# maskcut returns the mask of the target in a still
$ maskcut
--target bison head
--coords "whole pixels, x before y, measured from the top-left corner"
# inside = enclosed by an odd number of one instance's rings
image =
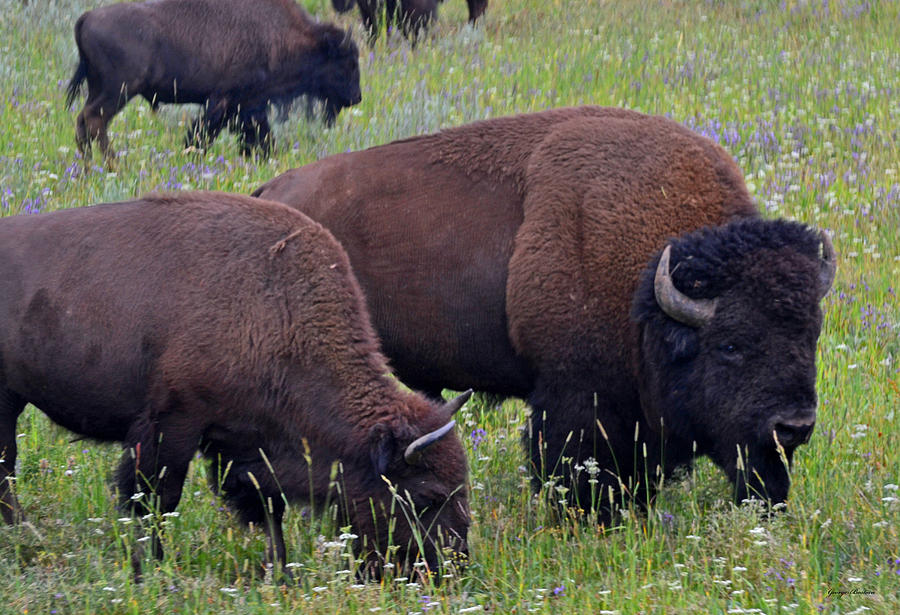
[[[819,302],[831,286],[835,272],[834,253],[827,236],[800,224],[783,221],[748,220],[699,231],[671,242],[646,270],[636,297],[634,312],[640,338],[637,362],[643,408],[650,425],[661,426],[666,436],[667,456],[689,461],[694,445],[698,454],[708,454],[733,480],[737,502],[753,497],[777,503],[786,501],[790,484],[789,468],[795,449],[809,439],[816,421],[815,356],[822,320]]]
[[[472,394],[468,391],[451,401],[436,407],[420,398],[413,398],[418,426],[380,423],[371,428],[369,440],[369,471],[361,478],[360,497],[350,504],[350,521],[362,537],[361,551],[367,554],[367,574],[377,577],[387,560],[405,567],[421,555],[430,571],[438,572],[441,562],[441,555],[464,560],[468,554],[467,533],[470,520],[467,493],[467,468],[465,452],[455,432],[452,416]]]
[[[315,54],[314,69],[315,73],[314,90],[311,95],[323,101],[325,106],[325,121],[330,126],[342,108],[358,104],[362,99],[360,86],[359,55],[358,48],[351,38],[349,33],[332,26],[325,26],[318,40]]]

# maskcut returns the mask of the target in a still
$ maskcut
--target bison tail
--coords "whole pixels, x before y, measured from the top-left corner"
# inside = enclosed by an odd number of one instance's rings
[[[334,9],[340,13],[345,13],[352,9],[355,2],[354,0],[332,0],[332,4]]]
[[[87,78],[87,64],[84,58],[80,57],[79,62],[71,79],[67,87],[66,106],[71,106],[75,99],[79,94],[83,81]]]

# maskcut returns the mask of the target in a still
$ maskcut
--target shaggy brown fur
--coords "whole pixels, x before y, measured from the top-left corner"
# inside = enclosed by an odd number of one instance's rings
[[[151,195],[141,200],[0,220],[0,448],[3,452],[0,481],[13,474],[16,456],[15,423],[26,403],[33,403],[58,424],[93,439],[123,442],[126,451],[117,476],[123,504],[136,492],[156,493],[161,513],[176,508],[190,460],[198,448],[213,462],[211,475],[246,522],[264,523],[270,540],[269,558],[285,563],[281,523],[285,498],[322,505],[338,495],[330,485],[333,463],[341,462],[341,514],[360,536],[359,546],[375,563],[387,550],[388,522],[397,523],[392,536],[402,562],[418,552],[400,503],[391,522],[392,498],[383,476],[414,499],[429,565],[437,566],[438,541],[465,552],[468,521],[465,454],[455,433],[432,444],[414,466],[404,462],[403,449],[415,439],[448,423],[450,410],[400,389],[390,376],[367,317],[364,300],[342,249],[327,230],[285,205],[218,193]],[[14,522],[22,513],[14,496],[8,491],[0,498],[4,520]],[[260,502],[267,500],[274,510],[270,516]],[[307,445],[312,466],[305,462]]]
[[[75,35],[80,61],[68,87],[68,104],[72,103],[85,79],[88,83],[88,97],[76,123],[76,140],[80,151],[89,157],[92,140],[98,140],[105,157],[110,155],[106,127],[131,97],[142,95],[154,108],[161,103],[198,103],[206,106],[188,134],[188,143],[203,146],[228,125],[240,130],[244,153],[257,144],[267,150],[271,145],[266,114],[268,102],[284,104],[303,94],[325,102],[326,122],[332,122],[340,109],[360,102],[358,50],[347,34],[333,25],[316,23],[294,0],[157,0],[152,2],[116,4],[86,12],[76,22]]]
[[[695,230],[759,217],[732,156],[716,144],[667,119],[614,108],[580,107],[488,120],[353,153],[336,155],[288,172],[260,187],[253,195],[288,203],[326,225],[347,249],[387,354],[403,380],[434,395],[443,388],[470,388],[527,398],[532,406],[531,453],[536,476],[564,473],[560,459],[604,458],[602,469],[639,481],[644,472],[610,457],[610,447],[596,427],[599,419],[622,456],[633,457],[635,423],[652,450],[660,448],[659,423],[648,426],[647,419],[661,416],[658,408],[642,408],[638,330],[629,313],[640,275],[670,239]],[[583,505],[591,496],[584,482],[579,496]]]

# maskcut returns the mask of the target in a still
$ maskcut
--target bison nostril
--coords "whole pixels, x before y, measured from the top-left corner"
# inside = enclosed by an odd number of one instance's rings
[[[811,420],[791,421],[778,421],[774,427],[777,438],[780,444],[785,447],[795,447],[808,441],[815,425],[815,421]]]

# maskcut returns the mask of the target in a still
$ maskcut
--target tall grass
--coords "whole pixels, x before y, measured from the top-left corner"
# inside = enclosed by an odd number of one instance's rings
[[[276,127],[277,151],[267,160],[241,159],[234,138],[224,134],[203,154],[183,152],[181,139],[195,109],[171,106],[155,114],[136,99],[111,124],[111,140],[120,157],[114,174],[97,167],[85,174],[74,146],[74,119],[81,103],[65,108],[64,89],[77,60],[71,29],[79,13],[95,5],[81,0],[0,2],[0,215],[14,215],[123,199],[156,189],[212,189],[245,192],[287,169],[336,153],[482,118],[576,104],[616,105],[669,116],[722,143],[738,160],[762,211],[832,230],[840,264],[834,290],[825,300],[826,315],[819,356],[820,420],[812,441],[796,454],[790,507],[772,520],[729,504],[730,487],[718,468],[703,461],[687,476],[672,477],[647,512],[626,511],[620,526],[604,531],[559,511],[554,485],[532,494],[520,441],[528,410],[519,400],[470,403],[460,423],[471,455],[472,566],[435,587],[387,576],[383,582],[359,586],[348,570],[348,545],[333,521],[292,508],[285,520],[289,557],[300,581],[296,586],[278,586],[253,573],[265,547],[262,532],[240,529],[206,487],[205,468],[195,463],[177,517],[167,518],[166,560],[144,560],[145,581],[134,584],[127,555],[144,533],[115,509],[107,477],[119,454],[117,448],[76,442],[31,407],[19,421],[19,493],[31,524],[0,530],[0,613],[367,613],[371,612],[622,613],[893,613],[900,612],[900,396],[897,282],[900,278],[900,44],[900,3],[850,0],[627,1],[492,0],[483,22],[470,28],[463,0],[446,0],[433,33],[414,48],[397,36],[382,37],[372,50],[361,44],[363,103],[341,113],[333,129],[295,113]],[[364,40],[356,12],[337,17],[325,0],[305,2],[321,18],[352,26],[358,42]]]

